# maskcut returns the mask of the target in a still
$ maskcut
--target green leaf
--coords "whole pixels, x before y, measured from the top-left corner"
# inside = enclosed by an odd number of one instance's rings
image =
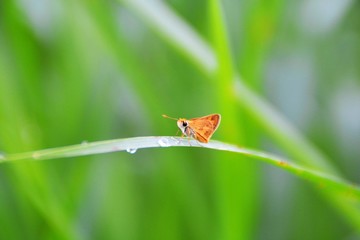
[[[2,163],[23,160],[41,160],[74,157],[123,151],[134,154],[140,149],[155,148],[177,147],[204,148],[222,151],[226,151],[244,155],[249,158],[259,160],[292,173],[297,176],[315,183],[319,188],[324,189],[334,190],[356,201],[360,201],[360,187],[348,182],[340,178],[327,173],[301,166],[288,160],[269,153],[237,146],[219,141],[212,140],[208,143],[201,143],[195,140],[178,137],[164,136],[150,136],[148,137],[139,137],[93,142],[85,142],[81,144],[56,148],[47,149],[23,153],[19,153],[2,155],[0,159]]]

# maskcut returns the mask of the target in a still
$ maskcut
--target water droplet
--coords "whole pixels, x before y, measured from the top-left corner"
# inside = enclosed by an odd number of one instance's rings
[[[166,138],[161,138],[158,140],[158,144],[162,147],[169,147],[170,145],[169,140]]]
[[[129,149],[126,149],[127,152],[131,154],[132,154],[136,153],[137,149],[127,148]]]

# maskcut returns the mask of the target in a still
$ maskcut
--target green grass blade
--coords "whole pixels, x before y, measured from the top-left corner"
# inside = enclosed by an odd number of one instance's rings
[[[186,53],[185,55],[190,59],[205,72],[209,73],[213,72],[216,68],[217,63],[211,49],[197,33],[177,15],[166,5],[159,1],[126,0],[121,1],[140,14],[143,20],[150,23],[158,33],[168,40],[174,47],[179,49],[182,52]]]
[[[242,154],[242,155],[262,161],[292,173],[299,177],[310,181],[317,184],[318,187],[339,191],[357,201],[360,201],[360,188],[354,184],[348,182],[340,178],[330,174],[298,165],[286,159],[264,152],[245,148],[222,142],[213,140],[206,144],[200,143],[195,140],[190,140],[179,137],[161,136],[151,136],[147,137],[139,137],[102,141],[48,149],[30,152],[9,154],[1,156],[1,162],[11,162],[19,160],[39,160],[65,158],[108,153],[121,151],[125,151],[131,154],[135,154],[139,149],[171,147],[199,147]]]
[[[253,117],[262,126],[292,155],[299,161],[312,167],[318,168],[324,171],[328,171],[337,175],[339,174],[331,164],[329,160],[300,134],[295,127],[294,127],[268,104],[261,97],[257,95],[248,88],[239,80],[235,82],[234,87],[236,90],[236,95],[238,99],[238,103],[246,109]]]
[[[227,239],[250,239],[254,237],[255,227],[256,209],[258,205],[258,195],[259,191],[258,186],[259,175],[256,175],[257,170],[256,165],[247,163],[243,161],[232,161],[232,156],[228,154],[222,154],[221,161],[217,161],[214,169],[215,183],[217,193],[217,204],[218,214],[217,222],[219,235]],[[232,50],[228,38],[228,31],[224,16],[223,7],[220,1],[216,0],[211,0],[208,7],[209,15],[209,30],[211,38],[211,43],[218,63],[217,68],[212,77],[213,83],[216,87],[217,107],[228,123],[221,128],[220,133],[229,141],[241,144],[247,144],[247,140],[244,134],[244,120],[239,116],[233,87],[234,75],[234,64],[231,54]],[[235,179],[240,183],[234,184]],[[233,230],[238,228],[238,232]]]

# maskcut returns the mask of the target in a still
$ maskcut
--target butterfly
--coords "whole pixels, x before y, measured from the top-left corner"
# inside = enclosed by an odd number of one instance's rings
[[[221,115],[219,114],[211,114],[206,116],[195,118],[190,119],[180,118],[173,118],[166,115],[162,115],[163,117],[175,120],[177,120],[177,125],[182,132],[182,136],[192,137],[200,142],[204,143],[208,143],[211,137],[218,127],[220,123],[221,119]]]

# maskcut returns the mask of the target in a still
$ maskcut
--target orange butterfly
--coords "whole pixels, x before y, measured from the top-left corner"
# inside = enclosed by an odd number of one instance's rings
[[[218,127],[220,123],[221,118],[221,114],[211,114],[206,116],[197,118],[193,118],[188,120],[184,118],[180,118],[178,119],[170,117],[166,115],[162,115],[163,117],[175,120],[177,120],[177,124],[179,128],[182,132],[182,136],[186,136],[194,138],[200,142],[204,143],[208,143],[211,137]]]

